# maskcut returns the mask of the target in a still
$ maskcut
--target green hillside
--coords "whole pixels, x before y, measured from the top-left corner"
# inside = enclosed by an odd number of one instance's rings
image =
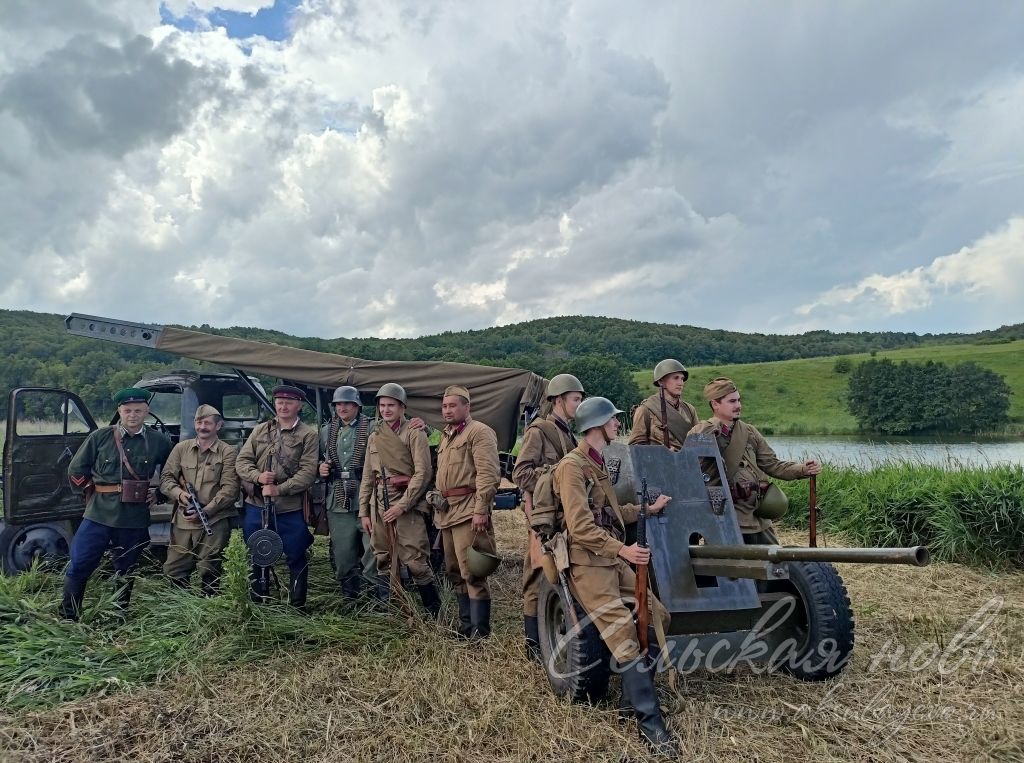
[[[736,382],[743,396],[745,417],[765,432],[784,434],[852,434],[858,431],[856,422],[846,409],[845,399],[849,374],[834,371],[838,356],[735,365],[694,366],[690,368],[690,379],[683,396],[696,406],[701,416],[711,414],[702,397],[703,386],[715,376],[728,376]],[[1011,424],[1007,434],[1024,434],[1024,340],[1000,343],[954,344],[878,351],[875,357],[903,361],[919,361],[932,360],[949,364],[973,361],[1004,376],[1013,393],[1010,410]],[[654,389],[651,383],[652,372],[648,370],[634,374],[639,387],[647,393]],[[872,357],[867,353],[844,356],[855,365]]]

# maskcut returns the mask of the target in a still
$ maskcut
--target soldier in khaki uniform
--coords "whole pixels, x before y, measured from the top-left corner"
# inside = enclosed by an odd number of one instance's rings
[[[302,422],[299,417],[305,397],[301,389],[288,385],[279,385],[272,390],[276,417],[257,426],[239,451],[236,461],[236,469],[246,496],[243,532],[245,539],[262,526],[262,509],[265,498],[273,499],[276,514],[270,525],[281,537],[290,574],[289,602],[300,609],[305,606],[308,584],[307,548],[314,542],[303,515],[304,495],[316,479],[318,460],[318,438],[316,430]],[[251,594],[258,602],[269,595],[259,569],[255,565],[251,572]]]
[[[796,480],[820,473],[822,467],[815,459],[800,463],[780,460],[756,428],[740,420],[742,407],[740,394],[734,382],[726,377],[718,377],[704,387],[704,397],[709,403],[714,416],[693,426],[692,434],[713,433],[719,445],[744,541],[749,544],[777,544],[778,540],[773,531],[771,519],[758,515],[760,502],[769,486],[768,477],[786,480]],[[719,484],[717,470],[713,471],[710,484]]]
[[[526,430],[520,447],[512,477],[513,482],[523,491],[524,506],[528,527],[532,508],[532,492],[537,480],[537,468],[545,466],[554,466],[567,453],[576,447],[577,441],[569,427],[583,398],[584,388],[577,378],[569,374],[560,374],[553,377],[548,384],[546,397],[551,407],[550,413],[535,420]],[[542,575],[540,542],[536,533],[528,528],[528,545],[523,565],[523,588],[524,626],[527,653],[531,658],[540,659],[537,611],[540,582]]]
[[[659,388],[659,392],[647,398],[636,408],[628,441],[629,445],[663,445],[674,451],[681,449],[687,434],[699,419],[695,407],[682,399],[682,394],[689,371],[676,359],[664,359],[655,366],[653,377],[655,386]]]
[[[622,708],[634,710],[643,737],[659,753],[675,752],[676,743],[663,721],[654,686],[654,674],[642,659],[633,614],[636,577],[630,564],[647,564],[650,560],[650,549],[624,543],[626,524],[637,521],[638,507],[631,504],[619,505],[602,456],[604,450],[618,435],[620,411],[605,397],[592,397],[581,403],[576,412],[576,424],[582,438],[578,446],[559,462],[553,477],[553,488],[563,508],[569,559],[569,583],[574,597],[585,610],[612,654],[622,678]],[[651,622],[658,617],[666,628],[670,617],[656,597],[649,595]],[[649,507],[649,513],[658,514],[672,498],[661,494]]]
[[[429,562],[429,548],[425,520],[429,510],[425,497],[432,475],[431,461],[427,436],[422,428],[415,428],[404,416],[407,398],[404,388],[393,382],[382,386],[376,396],[380,422],[368,441],[364,473],[359,492],[359,516],[364,530],[369,532],[377,566],[377,596],[386,601],[391,592],[390,571],[393,553],[397,553],[399,561],[405,565],[420,594],[424,607],[434,619],[440,611],[440,601]],[[389,506],[385,506],[385,490]]]
[[[214,595],[218,592],[224,550],[230,540],[231,526],[230,518],[236,514],[235,504],[239,491],[239,479],[235,469],[236,453],[233,447],[218,438],[224,421],[215,407],[203,404],[197,408],[194,419],[196,438],[180,441],[171,451],[161,475],[161,492],[176,504],[171,524],[171,537],[163,570],[173,583],[187,589],[192,571],[198,565],[203,595]],[[190,505],[188,492],[181,485],[182,481],[193,486],[213,532],[208,536]]]
[[[470,418],[470,391],[463,386],[453,385],[445,389],[442,404],[442,416],[446,425],[437,456],[436,488],[443,500],[440,506],[435,506],[434,521],[442,536],[446,571],[456,592],[460,617],[460,635],[471,638],[486,638],[490,633],[491,597],[487,579],[470,573],[467,563],[467,552],[471,546],[481,552],[495,554],[496,547],[491,518],[493,500],[500,482],[500,471],[496,434],[488,425]]]

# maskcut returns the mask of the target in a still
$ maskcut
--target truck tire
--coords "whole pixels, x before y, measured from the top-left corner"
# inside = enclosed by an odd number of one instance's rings
[[[574,607],[579,622],[586,623],[584,610],[574,601],[567,602],[560,590],[542,578],[538,601],[538,626],[543,664],[554,693],[577,702],[597,702],[607,694],[611,670],[611,655],[593,624],[588,623],[580,629],[574,629],[567,610],[570,604]]]
[[[68,522],[56,521],[54,522],[34,522],[24,525],[9,524],[0,521],[0,572],[6,575],[13,575],[27,571],[35,560],[48,565],[59,565],[67,562],[73,531]]]
[[[853,649],[855,637],[855,626],[849,595],[840,575],[832,563],[816,562],[790,562],[786,564],[789,573],[788,585],[798,598],[799,605],[791,616],[793,632],[798,647],[782,663],[781,668],[800,680],[809,681],[826,680],[840,673],[847,664]]]

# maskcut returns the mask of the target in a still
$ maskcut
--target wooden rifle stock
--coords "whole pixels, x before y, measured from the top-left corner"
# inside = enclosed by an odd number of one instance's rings
[[[637,638],[642,656],[646,656],[649,647],[648,630],[649,625],[648,606],[648,574],[649,570],[647,564],[638,564],[636,570],[636,578],[634,594],[636,603],[635,613],[637,632]],[[640,510],[637,522],[637,547],[648,548],[646,533],[646,524],[649,502],[649,496],[646,479],[641,480],[641,489],[637,494],[640,506]]]
[[[397,600],[404,615],[411,618],[414,614],[412,609],[402,592],[400,569],[400,561],[398,553],[397,533],[395,523],[387,522],[382,519],[387,535],[390,552],[390,589],[392,598]],[[385,467],[381,464],[380,478],[383,491],[383,501],[385,513],[391,510],[388,477]]]
[[[817,518],[818,514],[816,494],[816,475],[810,475],[809,480],[809,547],[813,548],[817,547]]]

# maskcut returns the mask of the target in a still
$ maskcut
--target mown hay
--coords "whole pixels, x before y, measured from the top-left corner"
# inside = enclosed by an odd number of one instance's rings
[[[522,657],[518,593],[523,527],[521,516],[507,512],[497,517],[500,549],[506,558],[496,577],[496,632],[488,643],[469,645],[430,624],[416,625],[409,638],[281,656],[237,669],[186,674],[129,694],[66,703],[45,711],[6,712],[0,715],[0,741],[10,761],[248,761],[261,760],[602,761],[647,759],[632,724],[618,724],[613,701],[598,707],[572,705],[552,697],[542,672]],[[1024,575],[988,574],[956,565],[938,564],[926,569],[842,565],[857,617],[857,645],[853,662],[836,682],[804,684],[782,675],[758,675],[748,670],[731,675],[695,674],[681,678],[676,696],[659,680],[662,701],[690,760],[766,761],[1022,759],[1024,750]],[[975,640],[957,644],[954,637],[987,602],[992,619]],[[322,590],[329,585],[321,565],[313,584]]]

